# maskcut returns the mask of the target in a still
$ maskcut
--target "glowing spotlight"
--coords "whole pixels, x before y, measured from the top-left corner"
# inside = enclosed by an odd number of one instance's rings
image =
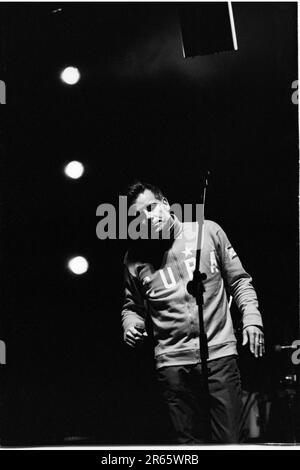
[[[83,257],[81,256],[77,256],[69,260],[68,265],[68,267],[74,274],[79,275],[83,274],[88,270],[89,264],[88,266],[88,261]]]
[[[80,73],[78,69],[78,68],[71,66],[66,68],[61,72],[60,77],[62,81],[69,85],[73,85],[75,84],[79,81],[80,77]]]
[[[83,175],[84,171],[84,167],[81,162],[77,161],[72,161],[65,166],[64,171],[67,176],[73,179],[78,179]]]

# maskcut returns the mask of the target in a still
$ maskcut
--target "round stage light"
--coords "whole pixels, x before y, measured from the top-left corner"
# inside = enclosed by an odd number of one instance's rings
[[[88,262],[85,258],[81,256],[77,256],[69,260],[68,265],[68,269],[69,267],[70,271],[77,275],[80,275],[85,273],[86,272],[87,272],[89,266]]]
[[[82,163],[78,161],[71,161],[65,166],[64,171],[67,176],[73,179],[78,179],[83,175],[84,171],[84,167]]]
[[[66,68],[61,72],[60,77],[63,82],[69,85],[73,85],[77,83],[79,81],[80,77],[80,73],[77,67],[70,66]]]

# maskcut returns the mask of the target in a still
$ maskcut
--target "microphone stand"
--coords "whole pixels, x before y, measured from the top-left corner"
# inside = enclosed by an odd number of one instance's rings
[[[211,438],[210,409],[210,399],[208,381],[209,371],[207,363],[209,357],[208,350],[208,341],[204,326],[203,309],[203,302],[204,304],[203,294],[205,290],[203,282],[207,277],[205,273],[200,273],[200,261],[203,242],[204,218],[204,212],[206,189],[208,185],[208,180],[209,172],[207,171],[204,177],[201,196],[202,212],[200,219],[198,222],[198,229],[196,257],[195,269],[193,273],[193,279],[188,283],[187,288],[188,292],[195,297],[198,308],[199,322],[199,345],[201,364],[203,383],[203,390],[204,404],[203,408],[205,411],[204,426],[206,442],[210,442]]]

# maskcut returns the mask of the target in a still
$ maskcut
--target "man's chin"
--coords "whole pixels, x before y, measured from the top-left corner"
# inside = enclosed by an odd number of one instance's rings
[[[162,230],[162,228],[160,227],[153,228],[155,227],[153,227],[150,234],[150,238],[153,239],[157,239],[161,238]]]
[[[163,226],[162,222],[158,222],[158,223],[152,226],[152,231],[156,233],[160,232],[161,230],[162,232]]]
[[[170,228],[168,224],[163,224],[165,225],[160,224],[159,226],[154,228],[152,234],[154,235],[150,238],[162,240],[163,239],[170,239],[171,235]]]

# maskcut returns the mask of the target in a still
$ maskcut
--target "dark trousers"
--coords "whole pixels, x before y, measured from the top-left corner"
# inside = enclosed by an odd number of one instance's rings
[[[168,407],[169,414],[174,430],[174,441],[179,444],[200,444],[207,443],[205,437],[205,413],[208,405],[203,396],[203,377],[201,371],[201,364],[193,365],[169,366],[157,370],[158,381],[161,386],[164,399]],[[236,356],[229,356],[214,360],[208,362],[209,374],[209,402],[211,443],[239,443],[241,434],[241,419],[242,407],[240,374],[237,363]]]

